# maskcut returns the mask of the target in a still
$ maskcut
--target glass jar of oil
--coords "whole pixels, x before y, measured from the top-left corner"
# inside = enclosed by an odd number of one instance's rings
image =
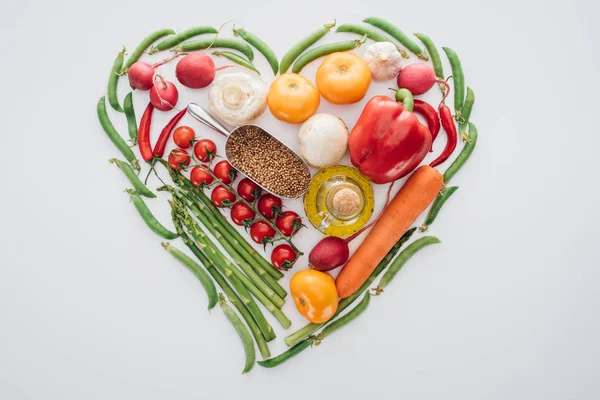
[[[373,213],[374,198],[373,191],[370,181],[355,168],[344,166],[333,166],[322,170],[314,176],[307,191],[304,196],[304,203],[306,215],[313,226],[323,233],[331,236],[346,237],[356,232],[366,225]]]

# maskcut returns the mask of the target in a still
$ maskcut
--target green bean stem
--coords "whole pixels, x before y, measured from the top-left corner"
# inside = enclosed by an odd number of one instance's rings
[[[131,189],[127,189],[126,191],[130,196],[132,202],[140,215],[149,228],[154,232],[161,237],[165,239],[171,240],[176,238],[179,236],[175,233],[170,231],[161,224],[153,215],[145,203],[141,198],[138,192]]]
[[[152,33],[142,40],[138,46],[136,47],[127,60],[124,67],[121,71],[121,75],[125,74],[129,68],[133,65],[150,46],[159,39],[163,37],[168,35],[175,34],[175,31],[171,29],[162,29]]]
[[[344,41],[322,45],[314,48],[301,55],[294,63],[292,69],[292,73],[298,73],[309,63],[319,58],[333,53],[347,51],[354,49],[361,46],[365,42],[366,38]]]
[[[239,55],[232,52],[226,51],[214,51],[211,55],[217,56],[221,56],[226,58],[246,68],[255,72],[259,75],[261,74],[252,63],[243,57]]]
[[[336,312],[333,317],[334,318],[342,312],[358,298],[373,282],[387,266],[397,253],[404,243],[408,241],[417,228],[411,228],[397,242],[378,265],[365,282],[354,294],[340,301]],[[315,332],[325,324],[310,323],[299,330],[286,337],[284,342],[289,346],[293,346]]]
[[[123,107],[124,111],[127,121],[128,126],[128,130],[132,147],[137,144],[137,135],[138,131],[135,113],[133,106],[132,96],[132,92],[129,92],[126,96],[123,103]]]
[[[254,34],[242,28],[238,29],[234,27],[233,32],[236,37],[239,36],[244,40],[255,48],[266,58],[272,69],[274,75],[277,75],[279,64],[278,59],[275,53],[264,41]]]
[[[442,189],[434,201],[428,214],[423,226],[418,229],[422,232],[427,231],[429,226],[434,222],[440,210],[445,203],[459,187],[457,186],[453,186]]]
[[[445,79],[441,58],[439,52],[437,48],[430,37],[423,33],[414,33],[415,36],[422,42],[430,56],[435,73],[438,78]],[[445,86],[443,83],[439,83],[442,93],[445,94]]]
[[[117,165],[128,179],[138,193],[143,196],[150,198],[156,198],[156,195],[140,180],[138,176],[133,170],[129,164],[121,160],[113,158],[108,161],[116,165]]]
[[[117,88],[118,82],[120,75],[120,71],[123,65],[124,59],[124,55],[126,51],[124,45],[121,52],[119,52],[113,63],[108,81],[107,94],[108,101],[112,108],[119,112],[123,112],[124,111],[119,102],[117,94]]]
[[[199,280],[204,288],[207,294],[209,302],[208,309],[213,309],[217,302],[217,293],[215,285],[208,274],[194,261],[178,249],[167,243],[163,242],[162,244],[163,248],[190,270]]]
[[[261,367],[268,368],[273,368],[279,365],[292,358],[306,349],[311,346],[313,342],[312,338],[306,338],[300,342],[290,348],[286,351],[275,357],[261,361],[258,361],[258,363]]]
[[[469,121],[475,100],[475,96],[473,90],[469,87],[467,87],[466,94],[465,103],[464,103],[461,117],[461,121],[459,121],[459,130],[462,138],[465,143],[468,139],[468,131],[467,133]]]
[[[376,42],[389,42],[395,45],[399,52],[403,58],[409,58],[409,57],[405,50],[395,43],[392,38],[385,36],[370,28],[355,24],[344,24],[339,26],[336,30],[336,32],[353,33],[357,34],[363,37],[365,36],[370,39]]]
[[[212,48],[228,48],[240,51],[242,53],[251,61],[254,59],[254,54],[250,46],[243,42],[234,39],[224,38],[208,38],[194,41],[184,42],[175,48],[176,51],[187,52]]]
[[[177,231],[185,244],[205,267],[213,278],[221,288],[230,301],[242,316],[254,337],[263,358],[270,358],[270,352],[266,341],[256,321],[262,320],[266,321],[260,310],[249,294],[242,300],[231,287],[223,277],[229,275],[228,278],[231,283],[239,293],[247,293],[245,287],[230,273],[226,267],[221,268],[223,275],[217,270],[217,266],[205,255],[183,230],[183,225],[176,215],[175,211],[172,208],[173,221]]]
[[[256,361],[255,350],[251,335],[236,313],[228,305],[223,295],[219,293],[219,304],[227,318],[231,323],[240,337],[244,348],[246,359],[244,368],[242,372],[243,373],[249,372],[253,367]]]
[[[370,17],[363,20],[363,22],[367,23],[376,27],[382,30],[390,35],[403,45],[410,51],[415,54],[419,58],[426,61],[430,58],[427,55],[419,45],[411,39],[401,30],[396,26],[388,21],[381,18],[375,17]]]
[[[149,52],[149,54],[153,54],[160,51],[168,50],[186,40],[199,35],[212,33],[213,34],[218,33],[217,29],[211,26],[198,26],[192,28],[181,31],[175,34],[175,35],[160,42],[155,46],[153,46]]]
[[[370,294],[367,290],[362,300],[353,309],[343,316],[327,325],[314,339],[315,340],[314,344],[319,345],[323,339],[335,332],[352,321],[362,313],[366,310],[370,302]]]
[[[478,133],[476,128],[473,123],[469,123],[469,130],[467,140],[465,145],[457,157],[444,173],[444,183],[447,184],[452,178],[462,167],[471,155],[476,145],[478,137]]]
[[[441,243],[438,238],[431,236],[426,236],[419,239],[407,246],[391,264],[389,268],[383,276],[376,288],[372,289],[376,295],[381,294],[387,286],[393,279],[409,259],[416,253],[423,248],[436,243]]]
[[[100,124],[107,135],[112,142],[119,150],[136,171],[140,171],[139,163],[131,149],[116,130],[113,125],[108,116],[105,103],[105,98],[103,95],[97,103],[97,113]]]
[[[299,55],[327,34],[336,24],[335,20],[332,24],[325,24],[320,28],[312,32],[307,36],[302,39],[289,49],[286,53],[282,58],[279,65],[279,73],[282,74],[286,73],[289,68]]]
[[[455,119],[460,122],[462,115],[462,111],[465,99],[465,85],[464,74],[461,62],[455,51],[447,47],[443,47],[443,49],[446,54],[452,69],[452,75],[454,83],[454,97]]]

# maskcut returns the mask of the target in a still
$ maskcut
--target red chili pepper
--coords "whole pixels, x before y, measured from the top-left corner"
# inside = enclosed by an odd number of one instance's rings
[[[429,164],[432,167],[439,165],[447,160],[451,155],[454,151],[457,145],[457,140],[458,136],[456,126],[454,122],[450,108],[443,104],[439,109],[440,116],[443,127],[447,135],[447,143],[445,148],[438,158],[437,158]]]
[[[155,145],[154,151],[154,155],[159,158],[163,156],[168,140],[171,136],[172,131],[177,124],[185,114],[187,112],[187,108],[184,108],[173,117],[162,130],[158,140]]]
[[[421,115],[425,119],[429,129],[432,135],[432,144],[436,138],[440,130],[440,125],[439,116],[435,108],[430,105],[424,101],[415,99],[414,102],[414,107],[413,111]],[[432,146],[429,151],[432,152]]]
[[[139,149],[143,159],[147,162],[151,161],[153,157],[152,149],[150,141],[150,128],[153,110],[154,110],[154,107],[150,101],[141,118],[138,133],[138,141]]]

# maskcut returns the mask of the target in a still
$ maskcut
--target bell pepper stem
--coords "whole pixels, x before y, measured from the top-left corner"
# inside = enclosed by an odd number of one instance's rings
[[[395,91],[395,97],[396,101],[401,102],[403,106],[406,111],[411,111],[412,113],[414,106],[414,101],[412,93],[407,89],[401,89],[403,88],[395,90],[396,89],[391,89]]]

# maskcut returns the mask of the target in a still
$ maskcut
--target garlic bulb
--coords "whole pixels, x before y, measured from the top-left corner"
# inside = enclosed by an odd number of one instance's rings
[[[333,115],[321,113],[312,116],[301,126],[298,135],[299,146],[298,153],[309,165],[319,168],[326,168],[338,164],[345,154],[347,149],[348,134],[348,129],[343,121],[339,118]]]
[[[241,72],[225,74],[219,75],[213,82],[210,88],[209,95],[209,107],[211,112],[219,119],[228,124],[236,127],[251,122],[262,114],[266,108],[267,90],[267,86],[259,78],[249,74]]]
[[[403,58],[397,49],[395,45],[389,42],[376,42],[366,47],[363,57],[371,71],[373,79],[380,81],[392,79],[397,75],[401,68],[401,64]]]

